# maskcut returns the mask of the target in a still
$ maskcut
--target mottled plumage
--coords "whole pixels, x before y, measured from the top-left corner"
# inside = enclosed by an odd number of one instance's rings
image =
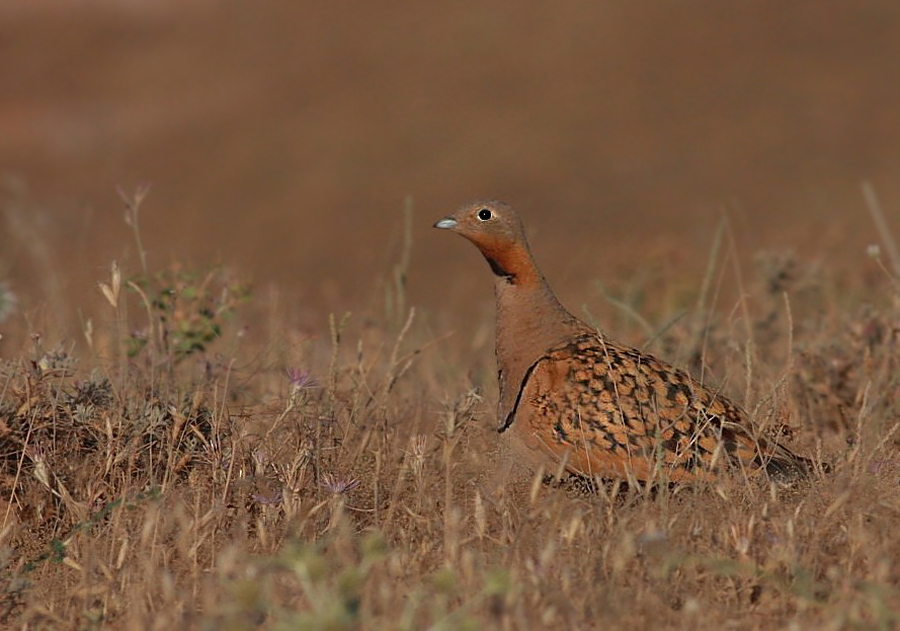
[[[472,203],[434,225],[457,232],[474,243],[485,256],[495,276],[497,307],[497,356],[500,388],[498,430],[512,435],[521,448],[518,454],[532,464],[552,471],[562,463],[569,472],[583,476],[680,482],[717,476],[725,467],[739,467],[751,475],[764,471],[781,480],[807,472],[810,463],[780,445],[759,436],[746,414],[721,394],[653,356],[612,341],[565,310],[554,295],[533,261],[518,215],[506,204],[493,201]]]

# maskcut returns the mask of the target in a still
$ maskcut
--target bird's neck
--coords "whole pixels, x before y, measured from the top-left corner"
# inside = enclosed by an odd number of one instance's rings
[[[495,293],[497,301],[497,329],[498,341],[503,340],[544,351],[556,341],[577,332],[585,326],[561,305],[537,267],[527,244],[523,243],[494,255],[485,253],[495,275]]]
[[[497,316],[496,328],[498,358],[508,358],[520,359],[529,365],[547,350],[577,334],[585,332],[588,327],[565,309],[555,296],[542,276],[538,272],[533,279],[526,283],[522,282],[512,283],[500,278],[495,281]]]
[[[500,416],[499,421],[502,425],[511,411],[516,397],[527,372],[531,365],[550,349],[558,346],[575,336],[590,332],[591,328],[567,311],[556,298],[546,281],[535,266],[530,254],[526,251],[524,256],[520,256],[515,267],[506,269],[513,274],[507,276],[499,275],[495,276],[495,287],[497,314],[496,329],[496,350],[500,380]]]

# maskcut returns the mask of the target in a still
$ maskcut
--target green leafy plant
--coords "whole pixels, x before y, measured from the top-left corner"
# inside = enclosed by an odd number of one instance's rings
[[[177,362],[196,352],[205,352],[214,341],[221,336],[224,322],[233,316],[237,307],[249,298],[250,292],[248,286],[236,279],[223,266],[204,272],[183,269],[180,265],[175,265],[152,275],[140,275],[128,281],[128,287],[139,295],[145,306],[149,321],[146,329],[133,330],[129,333],[127,351],[129,357],[136,357],[151,343],[155,343],[159,352]]]

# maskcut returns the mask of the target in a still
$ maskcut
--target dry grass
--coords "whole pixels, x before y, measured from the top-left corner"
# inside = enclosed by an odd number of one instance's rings
[[[591,496],[526,480],[490,501],[481,489],[497,447],[492,415],[491,357],[461,352],[406,307],[404,255],[386,287],[387,317],[335,318],[314,338],[298,334],[271,300],[256,301],[224,270],[198,274],[174,268],[124,279],[115,266],[100,295],[110,316],[103,325],[85,324],[86,350],[45,348],[37,335],[27,353],[0,363],[0,439],[3,449],[1,626],[25,629],[439,629],[494,628],[891,629],[900,624],[900,432],[900,289],[888,270],[857,274],[851,286],[826,265],[815,266],[789,255],[762,256],[753,272],[720,264],[716,247],[705,282],[659,303],[641,297],[667,295],[649,280],[615,309],[642,314],[643,324],[630,317],[616,335],[653,338],[650,348],[722,383],[760,419],[797,450],[830,463],[832,470],[788,490],[736,479],[707,486],[649,490],[603,485]],[[719,290],[738,283],[743,297],[732,311],[720,309]],[[647,336],[646,322],[669,323]]]

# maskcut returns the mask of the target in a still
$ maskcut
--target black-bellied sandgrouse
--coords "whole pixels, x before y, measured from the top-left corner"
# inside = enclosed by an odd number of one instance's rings
[[[498,201],[479,201],[465,206],[434,225],[463,235],[483,253],[494,275],[497,313],[496,343],[499,383],[499,432],[509,431],[523,448],[518,455],[550,472],[561,465],[578,476],[679,482],[715,478],[723,468],[736,465],[752,475],[765,471],[777,479],[791,478],[808,471],[810,463],[775,442],[760,437],[745,413],[722,395],[654,356],[615,342],[569,313],[559,302],[535,264],[520,219],[511,207]]]

